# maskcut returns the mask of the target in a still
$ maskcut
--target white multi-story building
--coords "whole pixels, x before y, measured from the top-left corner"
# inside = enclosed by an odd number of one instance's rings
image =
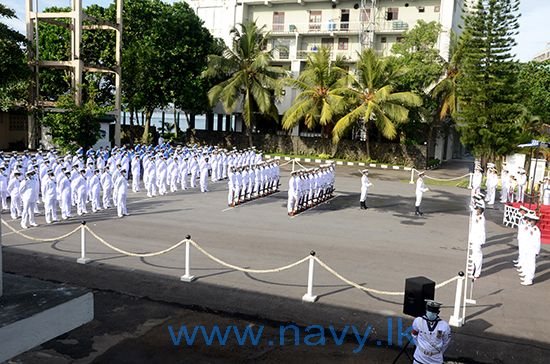
[[[333,57],[341,55],[351,62],[357,60],[357,54],[363,47],[373,47],[382,54],[388,55],[393,45],[401,40],[404,32],[414,27],[419,20],[439,22],[442,26],[442,32],[437,45],[443,58],[448,57],[450,35],[451,31],[458,33],[461,20],[463,0],[238,0],[185,0],[191,5],[213,35],[223,39],[230,46],[230,30],[235,24],[247,21],[255,21],[260,26],[265,26],[270,33],[275,61],[290,65],[292,71],[299,71],[309,52],[313,52],[322,46],[330,47],[333,51]]]
[[[538,54],[533,58],[533,61],[539,62],[543,62],[549,60],[550,60],[550,43],[547,43],[546,49]]]

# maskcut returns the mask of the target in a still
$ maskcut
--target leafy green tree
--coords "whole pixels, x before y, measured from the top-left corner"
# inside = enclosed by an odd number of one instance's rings
[[[543,62],[530,62],[520,65],[519,80],[519,86],[521,94],[522,103],[526,108],[529,114],[534,116],[538,116],[541,121],[550,124],[550,60]]]
[[[517,80],[518,66],[511,51],[516,44],[514,37],[517,33],[518,21],[519,0],[478,0],[475,6],[465,20],[463,40],[464,44],[463,65],[457,79],[459,99],[458,123],[462,142],[472,150],[475,156],[481,157],[483,161],[489,158],[493,159],[511,152],[517,144],[520,130],[519,122],[522,114]]]
[[[397,135],[396,125],[408,121],[409,108],[422,106],[422,98],[411,91],[395,92],[395,84],[400,74],[400,70],[389,59],[378,56],[374,50],[369,48],[363,51],[357,64],[358,74],[352,77],[349,88],[342,88],[339,92],[347,98],[352,108],[350,112],[338,120],[333,130],[333,142],[337,144],[351,126],[359,122],[364,124],[366,131],[366,147],[367,157],[370,158],[369,138],[368,131],[372,121],[385,138],[394,139]]]
[[[403,39],[400,43],[395,43],[392,48],[392,53],[397,56],[396,60],[403,69],[403,73],[397,81],[397,87],[404,90],[413,91],[422,94],[435,82],[440,78],[444,68],[443,59],[440,55],[437,47],[437,43],[441,30],[441,24],[434,21],[428,23],[420,19],[416,26],[403,34]]]
[[[26,46],[26,38],[21,34],[0,22],[0,110],[5,111],[14,107],[27,107],[27,102],[30,71],[27,65],[25,52]],[[4,5],[0,3],[0,18],[16,18],[15,12]]]
[[[224,78],[224,80],[210,89],[208,96],[212,106],[221,101],[227,113],[235,112],[238,107],[242,108],[243,119],[247,129],[250,145],[252,145],[252,129],[255,124],[256,113],[269,115],[277,121],[278,115],[273,96],[277,97],[280,93],[281,87],[277,79],[285,73],[282,68],[269,65],[272,58],[271,52],[266,50],[268,39],[268,34],[265,30],[265,26],[258,28],[256,24],[251,22],[238,25],[231,30],[233,37],[233,44],[232,49],[226,49],[222,56],[212,54],[208,58],[208,70],[203,74],[207,77]]]
[[[88,99],[80,105],[76,104],[72,94],[67,94],[60,96],[55,106],[64,112],[51,112],[44,115],[42,119],[42,123],[49,128],[49,132],[54,143],[66,151],[74,151],[81,147],[88,148],[94,145],[100,137],[100,128],[99,119],[103,117],[107,111],[106,108],[100,107],[95,101],[95,94],[98,90],[87,90]]]
[[[307,128],[312,129],[319,125],[323,127],[323,136],[330,136],[334,125],[335,117],[343,112],[346,106],[344,97],[336,92],[347,84],[347,71],[342,68],[343,60],[340,56],[335,62],[331,61],[330,49],[323,47],[316,53],[310,53],[304,70],[300,74],[297,79],[290,77],[284,79],[284,83],[301,91],[289,109],[284,114],[282,124],[284,129],[289,130],[293,128],[303,120]]]

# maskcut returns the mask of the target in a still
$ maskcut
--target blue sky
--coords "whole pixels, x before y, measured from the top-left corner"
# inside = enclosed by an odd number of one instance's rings
[[[527,61],[531,59],[538,53],[544,50],[546,46],[550,41],[550,31],[545,30],[550,14],[550,1],[546,0],[521,0],[520,10],[522,15],[520,19],[520,32],[517,38],[518,45],[514,52],[521,61]],[[13,28],[23,33],[25,32],[25,26],[24,22],[25,16],[25,0],[0,0],[4,4],[16,11],[19,19],[6,20],[4,22]],[[40,8],[52,6],[70,6],[70,0],[39,0]],[[85,7],[91,4],[99,4],[104,6],[112,2],[112,0],[83,0],[83,6]],[[174,0],[169,0],[166,2],[174,2]]]

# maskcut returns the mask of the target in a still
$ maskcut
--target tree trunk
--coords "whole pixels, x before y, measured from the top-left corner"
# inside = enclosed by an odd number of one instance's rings
[[[174,108],[174,128],[175,138],[179,137],[178,136],[179,126],[179,112],[178,114],[176,108]]]
[[[365,133],[366,133],[365,137],[366,155],[368,160],[370,161],[370,153],[369,130],[367,125],[365,125]]]
[[[149,142],[149,131],[151,122],[152,112],[148,111],[146,111],[145,116],[146,118],[144,127],[144,131],[142,137],[142,143],[144,144],[148,144]]]
[[[165,112],[163,109],[161,116],[162,114],[161,119],[161,136],[164,136],[165,130]]]

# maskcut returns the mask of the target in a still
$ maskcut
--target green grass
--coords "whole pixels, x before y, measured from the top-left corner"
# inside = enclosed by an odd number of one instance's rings
[[[308,158],[313,160],[317,159],[326,160],[359,163],[357,162],[366,163],[381,164],[386,165],[391,167],[394,166],[398,166],[403,167],[403,165],[388,163],[380,162],[376,160],[358,160],[360,161],[337,158],[332,158],[325,154],[317,155],[313,155],[299,154],[301,155],[293,154],[273,153],[267,152],[263,153],[272,156],[286,157],[295,158]]]

